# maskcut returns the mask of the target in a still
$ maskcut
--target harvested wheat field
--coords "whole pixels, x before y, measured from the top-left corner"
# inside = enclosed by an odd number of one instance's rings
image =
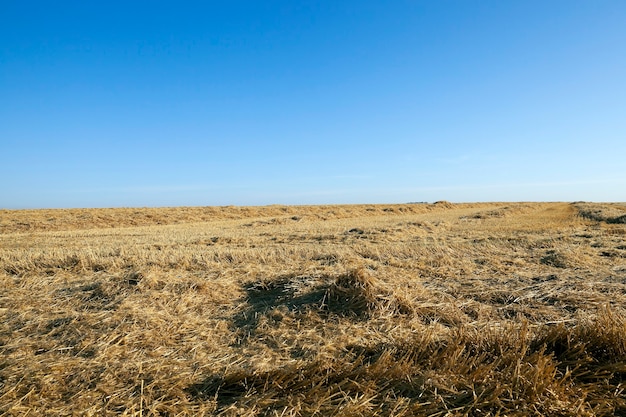
[[[595,416],[626,415],[626,206],[618,204],[565,203],[437,204],[327,206],[301,206],[0,211],[0,415],[159,416],[373,416]]]

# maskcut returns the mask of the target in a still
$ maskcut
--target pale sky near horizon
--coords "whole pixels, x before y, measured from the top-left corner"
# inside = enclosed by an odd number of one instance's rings
[[[29,2],[4,0],[0,6],[0,208],[237,205],[351,203],[396,203],[420,201],[626,201],[626,2],[622,1],[241,1]]]

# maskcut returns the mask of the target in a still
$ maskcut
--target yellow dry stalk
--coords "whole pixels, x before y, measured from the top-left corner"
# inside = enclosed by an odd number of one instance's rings
[[[626,226],[618,221],[624,205],[580,203],[495,203],[455,204],[440,202],[433,204],[325,206],[207,207],[0,211],[0,415],[250,415],[300,416],[323,415],[583,415],[618,415],[626,413],[625,387],[626,363]]]

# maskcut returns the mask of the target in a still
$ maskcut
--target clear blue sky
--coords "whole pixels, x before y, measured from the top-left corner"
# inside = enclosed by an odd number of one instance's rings
[[[622,1],[445,1],[175,1],[37,2],[3,0],[0,11],[0,208],[379,203],[444,200],[455,201],[626,201],[626,3]]]

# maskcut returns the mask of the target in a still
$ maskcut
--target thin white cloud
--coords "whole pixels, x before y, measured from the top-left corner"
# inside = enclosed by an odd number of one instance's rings
[[[566,181],[527,182],[488,184],[473,184],[451,185],[415,187],[391,188],[387,190],[390,193],[410,193],[421,192],[444,191],[460,191],[483,190],[493,190],[507,188],[507,189],[516,188],[527,188],[531,187],[535,188],[562,187],[596,185],[606,184],[606,185],[626,183],[626,178],[606,178],[604,179],[576,180]]]
[[[70,190],[63,190],[66,191],[80,193],[136,193],[141,194],[162,193],[166,193],[190,191],[208,191],[223,188],[223,187],[207,185],[148,185],[146,186],[109,187],[102,187],[86,188]]]

